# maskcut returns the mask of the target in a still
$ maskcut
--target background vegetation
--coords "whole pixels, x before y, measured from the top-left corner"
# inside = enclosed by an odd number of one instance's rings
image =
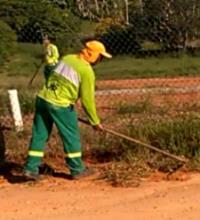
[[[1,36],[0,49],[0,62],[6,64],[1,69],[0,73],[6,73],[11,76],[18,75],[28,75],[34,71],[42,56],[42,52],[41,41],[43,36],[47,35],[53,38],[59,49],[61,54],[64,54],[80,50],[84,41],[88,39],[96,38],[104,42],[109,51],[114,55],[114,60],[103,63],[97,70],[100,79],[104,78],[124,78],[137,76],[182,75],[199,74],[199,55],[200,29],[199,18],[200,5],[198,0],[171,1],[163,0],[159,1],[139,0],[120,1],[116,0],[102,1],[97,0],[93,1],[47,0],[31,0],[27,1],[21,0],[1,0],[0,17]],[[101,72],[102,67],[106,68]]]

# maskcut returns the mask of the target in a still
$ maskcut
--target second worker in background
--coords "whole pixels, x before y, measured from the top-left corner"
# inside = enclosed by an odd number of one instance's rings
[[[51,42],[52,39],[50,37],[46,36],[43,39],[44,58],[45,65],[44,70],[44,75],[46,80],[48,79],[50,74],[53,70],[58,62],[59,58],[59,54],[57,46]]]

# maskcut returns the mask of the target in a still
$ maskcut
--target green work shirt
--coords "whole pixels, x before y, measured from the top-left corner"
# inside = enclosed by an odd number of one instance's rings
[[[87,115],[89,120],[92,125],[96,125],[100,123],[99,119],[96,112],[95,97],[95,75],[93,70],[90,64],[83,59],[78,55],[68,55],[63,57],[59,63],[56,66],[53,73],[52,73],[42,89],[39,93],[38,96],[47,101],[59,107],[66,107],[70,105],[74,105],[78,100],[80,98],[83,107]]]

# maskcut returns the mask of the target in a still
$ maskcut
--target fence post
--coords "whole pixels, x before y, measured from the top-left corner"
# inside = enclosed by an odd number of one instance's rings
[[[12,114],[15,126],[16,131],[19,132],[23,131],[24,127],[23,128],[23,123],[21,111],[18,97],[18,93],[17,90],[13,89],[12,90],[8,90],[9,97],[11,109]]]

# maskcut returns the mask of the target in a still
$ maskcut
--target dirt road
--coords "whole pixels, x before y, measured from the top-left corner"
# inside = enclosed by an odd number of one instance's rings
[[[200,175],[194,174],[189,180],[182,182],[170,181],[152,182],[148,180],[144,180],[139,188],[113,188],[102,182],[96,181],[86,180],[78,182],[74,182],[58,178],[48,178],[33,186],[25,184],[13,184],[7,183],[4,179],[0,184],[0,220],[61,220],[68,219],[73,220],[77,219],[90,220],[123,220],[121,219],[131,220],[200,220]]]

